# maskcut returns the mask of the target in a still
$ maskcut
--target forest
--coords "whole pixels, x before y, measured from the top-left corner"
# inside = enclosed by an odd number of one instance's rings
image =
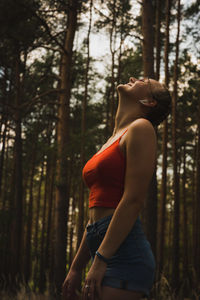
[[[199,299],[200,293],[200,79],[200,0],[82,0],[0,0],[0,221],[0,299],[61,299],[62,284],[79,245],[88,219],[88,199],[89,191],[82,179],[82,169],[87,160],[98,151],[112,133],[117,105],[117,84],[128,82],[130,75],[137,78],[150,77],[164,83],[169,89],[172,96],[172,109],[167,119],[156,128],[158,147],[156,167],[141,217],[145,232],[150,242],[157,263],[156,276],[150,299]],[[87,266],[82,275],[83,281],[86,276],[89,266]]]

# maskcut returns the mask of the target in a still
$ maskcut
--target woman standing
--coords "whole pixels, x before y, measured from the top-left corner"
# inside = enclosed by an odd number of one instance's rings
[[[153,284],[155,269],[155,261],[150,245],[143,232],[139,216],[145,201],[149,185],[155,168],[157,140],[154,126],[160,124],[169,114],[171,107],[171,97],[165,86],[152,79],[137,79],[132,76],[127,84],[120,84],[117,88],[119,96],[119,101],[113,134],[103,146],[86,164],[83,170],[83,178],[90,189],[89,204],[89,221],[83,236],[82,241],[63,285],[63,300],[77,300],[76,291],[80,286],[82,270],[92,256],[93,261],[82,290],[82,300],[89,300],[136,300],[148,295]]]

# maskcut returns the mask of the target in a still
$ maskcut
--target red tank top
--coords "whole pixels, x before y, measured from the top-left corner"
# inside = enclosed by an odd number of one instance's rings
[[[123,194],[124,188],[125,166],[125,158],[119,147],[119,143],[121,138],[125,133],[127,129],[125,131],[118,139],[105,149],[99,153],[97,152],[86,164],[83,169],[83,178],[90,190],[89,199],[89,208],[97,206],[102,207],[116,208]]]

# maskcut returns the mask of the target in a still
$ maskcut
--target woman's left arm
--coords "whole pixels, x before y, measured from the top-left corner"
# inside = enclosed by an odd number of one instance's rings
[[[131,230],[144,204],[147,194],[149,185],[154,171],[156,158],[156,146],[157,148],[156,134],[154,128],[148,120],[140,119],[131,124],[127,133],[126,142],[126,169],[124,187],[124,192],[120,202],[117,207],[114,213],[105,236],[98,250],[99,253],[108,259],[112,257]],[[91,285],[91,291],[97,290],[97,293],[100,294],[101,288],[101,282],[106,270],[106,263],[96,256],[86,279],[86,285]],[[87,299],[86,294],[84,299]]]

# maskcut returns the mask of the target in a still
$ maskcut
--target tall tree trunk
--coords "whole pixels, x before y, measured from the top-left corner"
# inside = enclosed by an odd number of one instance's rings
[[[10,203],[8,197],[9,184],[10,184],[8,180],[5,180],[4,183],[2,190],[2,204],[3,210],[5,209],[9,209],[10,207]],[[8,169],[9,161],[9,135],[6,136],[5,145],[5,152],[6,150],[5,159],[5,163],[4,167],[2,171],[3,171],[2,178],[8,178],[9,168]]]
[[[69,0],[67,27],[65,36],[64,47],[65,51],[62,55],[60,69],[60,88],[66,92],[60,93],[58,114],[57,135],[57,165],[56,188],[56,196],[55,219],[55,270],[54,270],[56,293],[59,299],[61,292],[61,287],[65,277],[66,263],[67,222],[67,218],[69,201],[69,193],[67,184],[68,174],[67,152],[69,140],[69,119],[71,83],[71,74],[72,54],[73,44],[77,23],[77,15],[79,6],[81,2],[78,0]]]
[[[37,285],[38,287],[39,275],[38,277],[39,271],[39,259],[38,242],[39,224],[39,218],[40,220],[39,212],[41,207],[40,203],[41,199],[41,191],[43,179],[44,169],[44,160],[42,161],[40,177],[37,194],[36,210],[35,215],[35,223],[34,242],[34,246],[35,258],[34,273],[33,277],[34,283],[34,290],[35,292]]]
[[[153,11],[152,0],[143,0],[142,9],[142,21],[143,43],[143,59],[144,77],[149,77],[154,78],[154,52],[153,54],[154,45],[153,40],[154,42],[153,19]],[[156,165],[149,188],[147,200],[145,206],[145,231],[150,242],[152,247],[152,250],[156,258],[156,249],[157,215],[157,190]],[[157,130],[155,127],[155,129],[157,135]]]
[[[106,115],[106,120],[105,135],[105,139],[107,139],[110,135],[110,102],[111,88],[112,87],[108,86],[106,91],[105,98],[105,100],[106,104],[105,102],[106,113],[105,111]]]
[[[51,243],[50,243],[52,236],[52,216],[53,198],[54,189],[55,173],[55,163],[56,165],[55,153],[52,153],[50,156],[50,164],[49,179],[48,196],[47,194],[48,200],[48,205],[47,224],[46,239],[45,258],[45,269],[49,269],[50,259],[50,251]]]
[[[177,142],[176,144],[177,136],[176,130],[177,128],[177,114],[176,110],[177,98],[177,91],[178,69],[179,46],[180,23],[181,11],[180,0],[178,0],[177,17],[177,21],[178,25],[176,41],[176,54],[174,66],[174,75],[173,79],[174,83],[174,87],[172,101],[172,151],[173,169],[173,173],[174,179],[173,177],[174,200],[174,212],[173,235],[173,250],[172,273],[172,286],[176,293],[178,290],[180,278],[179,280],[179,261],[180,261],[179,257],[180,253],[179,248],[180,248],[179,241],[179,225],[180,227],[179,218],[180,218],[179,213],[179,175],[177,169]]]
[[[90,0],[90,12],[89,25],[87,37],[87,59],[86,63],[85,80],[85,85],[84,96],[82,104],[82,109],[81,130],[81,151],[80,156],[81,170],[81,172],[85,162],[85,143],[86,123],[86,112],[88,93],[89,75],[90,53],[90,36],[92,20],[92,14],[93,0]],[[81,180],[80,185],[79,207],[79,214],[78,227],[77,248],[77,250],[79,246],[82,238],[84,229],[83,230],[84,214],[84,194],[85,186],[83,180]]]
[[[49,280],[49,292],[52,297],[53,300],[55,295],[54,280],[54,269],[55,249],[54,234],[55,226],[54,228],[55,220],[55,189],[53,189],[53,193],[52,210],[52,220],[51,235],[49,251],[50,252],[49,257],[49,272],[48,276]]]
[[[160,32],[161,24],[161,0],[156,0],[156,34],[155,38],[156,54],[156,68],[155,79],[158,80],[159,80],[160,76],[160,61],[161,43],[161,36]]]
[[[197,151],[198,149],[197,144],[198,142],[196,137],[198,137],[198,133],[197,131],[194,137],[194,144],[193,157],[193,161],[192,168],[193,166],[192,175],[192,265],[195,270],[196,260],[196,250],[195,246],[196,236],[196,175],[197,159],[196,161],[197,155]]]
[[[119,49],[118,62],[117,77],[117,85],[119,85],[121,80],[121,67],[122,51],[122,46],[124,41],[122,37],[123,36],[123,32],[120,32],[120,44]]]
[[[183,279],[184,281],[188,278],[189,274],[188,249],[188,226],[188,214],[187,209],[188,205],[187,200],[187,191],[186,187],[187,181],[186,171],[187,173],[186,164],[186,143],[184,143],[183,148],[183,167],[182,184],[182,188],[183,206],[182,204],[183,210],[183,215],[182,213],[183,219],[183,264]],[[184,125],[183,123],[183,128],[185,128],[185,117],[183,117]],[[186,289],[185,292],[188,292]],[[187,288],[186,286],[185,284],[185,288]]]
[[[0,270],[0,275],[2,279],[3,277],[5,282],[6,282],[8,277],[9,277],[9,271],[8,267],[9,267],[10,254],[8,250],[9,248],[9,238],[8,240],[9,232],[9,222],[7,221],[3,221],[5,222],[1,222],[0,230],[1,242],[1,249]],[[9,139],[9,135],[5,135],[5,147],[4,167],[2,170],[2,177],[3,181],[1,197],[2,201],[2,206],[1,208],[3,213],[7,214],[9,210],[9,204],[7,200],[7,195],[8,195],[7,191],[9,190],[9,184],[10,184],[9,180],[4,180],[9,177],[9,155],[9,146],[8,146],[10,142]]]
[[[73,245],[74,239],[73,241],[74,233],[74,229],[76,225],[76,216],[75,211],[76,205],[76,201],[75,197],[72,197],[71,204],[72,208],[71,212],[72,210],[71,217],[71,226],[69,236],[69,265],[70,267],[73,260],[74,254],[73,256],[74,252],[74,248]],[[74,196],[75,194],[75,190],[73,194]]]
[[[3,171],[4,160],[5,148],[6,140],[7,124],[7,120],[5,120],[4,124],[4,128],[2,137],[2,141],[1,142],[2,146],[0,160],[0,201],[2,201],[3,203],[3,198],[1,198],[2,185]],[[0,203],[1,206],[1,202]]]
[[[1,92],[5,102],[5,105],[3,102],[2,104],[0,126],[0,142],[2,146],[1,150],[0,161],[0,208],[1,206],[1,200],[3,203],[3,198],[1,197],[3,172],[4,161],[5,147],[6,137],[8,122],[8,112],[7,101],[6,101],[8,97],[7,96],[8,93],[7,88],[7,81],[8,71],[6,67],[4,70],[4,75],[2,79]],[[4,127],[3,129],[2,131],[2,127]],[[3,130],[3,134],[2,132]]]
[[[200,216],[199,218],[200,212],[200,104],[198,104],[197,115],[197,122],[198,126],[197,133],[197,143],[196,162],[196,175],[195,182],[196,186],[195,193],[195,219],[194,226],[195,224],[194,233],[194,267],[196,272],[197,282],[199,282],[200,280]]]
[[[157,278],[159,279],[162,271],[163,271],[164,250],[165,240],[165,233],[166,211],[166,197],[167,185],[166,187],[167,179],[167,151],[168,129],[168,123],[167,118],[163,123],[162,147],[162,178],[161,182],[160,205],[160,218],[159,222],[160,226],[158,241],[159,241],[158,250],[158,274]],[[166,21],[165,40],[164,56],[165,72],[165,84],[168,88],[169,80],[169,69],[168,65],[169,51],[169,30],[170,18],[171,0],[167,0],[166,5],[166,18],[165,23]]]
[[[167,186],[166,188],[167,178],[167,141],[168,127],[167,120],[165,120],[163,125],[162,146],[162,174],[161,185],[160,198],[160,202],[159,227],[158,248],[158,274],[157,279],[159,280],[161,274],[163,270],[164,250],[165,238],[165,232],[166,212],[166,194]]]
[[[13,178],[12,191],[10,196],[12,197],[11,204],[12,217],[11,230],[11,243],[10,248],[11,252],[10,259],[10,273],[12,280],[12,287],[15,288],[15,282],[18,286],[18,281],[21,280],[21,261],[22,231],[23,209],[23,196],[22,173],[22,148],[21,125],[21,118],[20,105],[21,101],[20,72],[20,54],[17,55],[16,62],[16,78],[15,83],[16,93],[16,97],[15,101],[16,109],[14,116],[15,120],[15,132],[14,155]]]
[[[110,49],[112,61],[111,68],[111,90],[110,109],[110,114],[109,118],[110,120],[109,128],[109,132],[112,133],[114,126],[114,118],[115,100],[114,98],[115,94],[115,55],[116,49],[115,51],[116,33],[116,0],[112,0],[112,23],[110,31]]]
[[[49,155],[47,157],[46,167],[45,182],[44,201],[43,200],[42,218],[42,225],[41,234],[40,261],[40,275],[39,286],[39,290],[42,294],[45,291],[46,285],[45,258],[45,241],[46,241],[45,237],[46,233],[47,213],[46,214],[47,208],[48,195],[49,185],[49,177],[51,166],[51,161]]]
[[[32,164],[30,176],[29,198],[28,208],[27,223],[27,228],[26,243],[25,262],[25,271],[24,269],[25,275],[25,282],[28,283],[29,279],[30,281],[32,266],[32,261],[31,256],[32,251],[31,250],[32,232],[32,228],[33,212],[33,190],[34,176],[35,170],[36,150],[36,144],[35,144],[33,149],[32,156]],[[34,140],[37,141],[37,138]]]
[[[152,0],[143,0],[142,3],[142,23],[143,43],[143,49],[142,47],[143,53],[143,59],[144,77],[149,77],[154,78],[154,37],[153,22],[154,14]]]

